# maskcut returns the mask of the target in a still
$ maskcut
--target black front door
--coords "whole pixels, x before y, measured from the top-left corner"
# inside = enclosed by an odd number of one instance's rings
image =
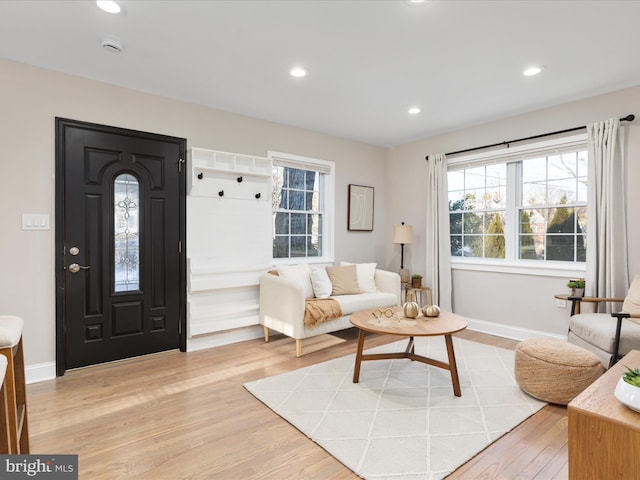
[[[178,348],[185,351],[185,184],[184,159],[186,143],[184,139],[122,129],[57,118],[56,123],[56,226],[57,374],[62,375],[67,369]]]

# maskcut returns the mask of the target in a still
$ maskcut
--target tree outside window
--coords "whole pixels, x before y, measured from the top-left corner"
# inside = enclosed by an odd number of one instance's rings
[[[451,256],[490,258],[505,258],[505,240],[504,219],[506,195],[506,164],[477,167],[456,171],[450,171],[448,176],[449,186]]]
[[[520,258],[541,260],[579,262],[586,262],[587,151],[578,151],[529,159],[522,162],[522,194],[520,210],[521,221],[520,226]]]

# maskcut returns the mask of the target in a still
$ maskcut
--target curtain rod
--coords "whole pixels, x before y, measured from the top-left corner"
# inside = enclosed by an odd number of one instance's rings
[[[531,136],[492,144],[446,153],[446,156],[454,155],[483,149],[505,145],[508,148],[510,144],[518,142],[536,139],[559,134],[567,133],[584,129],[588,126],[585,125],[583,126],[577,127]],[[620,121],[632,121],[636,118],[634,114],[630,114],[620,119]],[[428,162],[429,159],[428,154],[425,158]]]

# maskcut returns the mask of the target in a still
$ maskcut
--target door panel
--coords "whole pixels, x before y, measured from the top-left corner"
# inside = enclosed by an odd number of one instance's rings
[[[57,345],[58,375],[67,369],[176,348],[185,349],[185,253],[183,248],[185,237],[185,175],[180,169],[187,141],[183,139],[114,128],[56,118],[56,183]]]

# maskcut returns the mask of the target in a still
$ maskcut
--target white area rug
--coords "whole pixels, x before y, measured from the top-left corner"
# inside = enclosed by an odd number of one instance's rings
[[[545,403],[528,396],[518,388],[513,375],[514,352],[453,337],[462,391],[462,397],[454,397],[449,371],[405,359],[367,361],[362,363],[359,384],[352,383],[355,354],[279,375],[244,384],[246,389],[362,478],[404,480],[433,480],[443,478],[469,459],[543,407]],[[444,337],[416,337],[416,353],[447,362]],[[403,351],[407,340],[366,351],[370,352]]]

